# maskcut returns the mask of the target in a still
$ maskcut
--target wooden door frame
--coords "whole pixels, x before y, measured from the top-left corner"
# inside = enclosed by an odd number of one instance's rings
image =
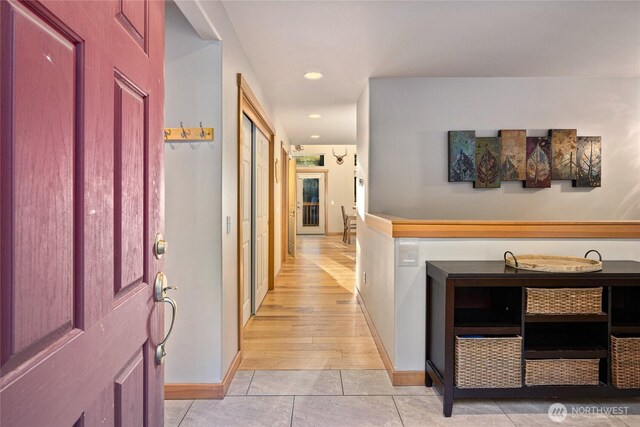
[[[289,155],[285,148],[284,144],[281,140],[281,156],[280,166],[281,170],[276,172],[276,173],[280,172],[281,196],[281,264],[287,260],[288,254],[288,210],[289,206],[288,193],[288,165]]]
[[[238,328],[238,351],[242,349],[243,321],[243,312],[242,307],[243,291],[242,228],[242,190],[243,186],[242,177],[242,129],[243,115],[249,117],[254,124],[267,138],[269,142],[269,215],[268,230],[269,234],[268,273],[268,290],[274,289],[274,200],[274,147],[275,129],[247,82],[241,73],[237,73],[238,97],[237,140],[238,159],[237,166],[237,252]]]
[[[299,174],[307,174],[311,173],[324,174],[324,221],[325,227],[324,234],[317,234],[319,235],[328,236],[328,211],[327,207],[328,189],[328,176],[329,170],[325,168],[317,169],[319,168],[296,168],[296,182]],[[296,236],[297,234],[297,217],[296,220]],[[296,200],[297,198],[297,188],[296,190]]]

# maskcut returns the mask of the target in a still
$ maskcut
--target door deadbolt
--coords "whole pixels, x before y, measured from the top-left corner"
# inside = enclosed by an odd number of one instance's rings
[[[156,236],[154,247],[154,254],[156,258],[157,259],[161,259],[168,249],[168,243],[167,241],[163,239],[163,235],[159,233]]]

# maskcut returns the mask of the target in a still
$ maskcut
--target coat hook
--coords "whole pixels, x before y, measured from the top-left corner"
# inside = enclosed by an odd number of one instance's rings
[[[205,140],[206,134],[202,125],[202,122],[201,121],[199,122],[201,131],[200,133],[200,137]]]
[[[188,135],[189,137],[190,132],[187,132],[184,127],[183,124],[182,120],[180,123],[181,130],[182,128],[181,136],[183,139],[187,139]]]
[[[165,128],[164,131],[164,136],[166,140],[171,134],[171,130]]]

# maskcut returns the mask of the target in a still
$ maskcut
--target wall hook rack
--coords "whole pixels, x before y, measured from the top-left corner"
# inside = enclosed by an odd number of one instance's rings
[[[182,120],[180,123],[180,127],[174,128],[164,128],[164,140],[170,144],[172,149],[174,149],[174,143],[189,143],[191,147],[195,149],[197,147],[196,143],[201,142],[209,142],[211,147],[213,148],[212,143],[214,139],[214,128],[209,128],[203,127],[202,122],[199,122],[199,127],[193,128],[185,128]]]

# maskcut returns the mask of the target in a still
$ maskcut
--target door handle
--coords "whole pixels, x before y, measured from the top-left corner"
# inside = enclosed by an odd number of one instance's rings
[[[172,317],[169,329],[166,335],[160,343],[156,346],[155,359],[156,364],[161,365],[165,356],[166,356],[165,345],[171,334],[174,326],[177,313],[177,303],[171,298],[165,295],[168,290],[177,290],[178,286],[169,286],[167,277],[163,272],[158,272],[155,279],[154,286],[154,300],[157,302],[166,303],[172,306]]]
[[[172,298],[168,297],[164,297],[161,302],[167,303],[171,305],[172,309],[172,318],[169,329],[166,335],[162,341],[156,346],[155,359],[156,364],[161,365],[163,364],[163,360],[166,355],[165,345],[171,334],[174,326],[177,312],[177,307],[176,303]]]
[[[154,286],[154,300],[157,302],[163,302],[163,300],[166,296],[166,292],[169,290],[178,290],[178,286],[169,286],[167,277],[163,272],[158,272],[155,279]]]

